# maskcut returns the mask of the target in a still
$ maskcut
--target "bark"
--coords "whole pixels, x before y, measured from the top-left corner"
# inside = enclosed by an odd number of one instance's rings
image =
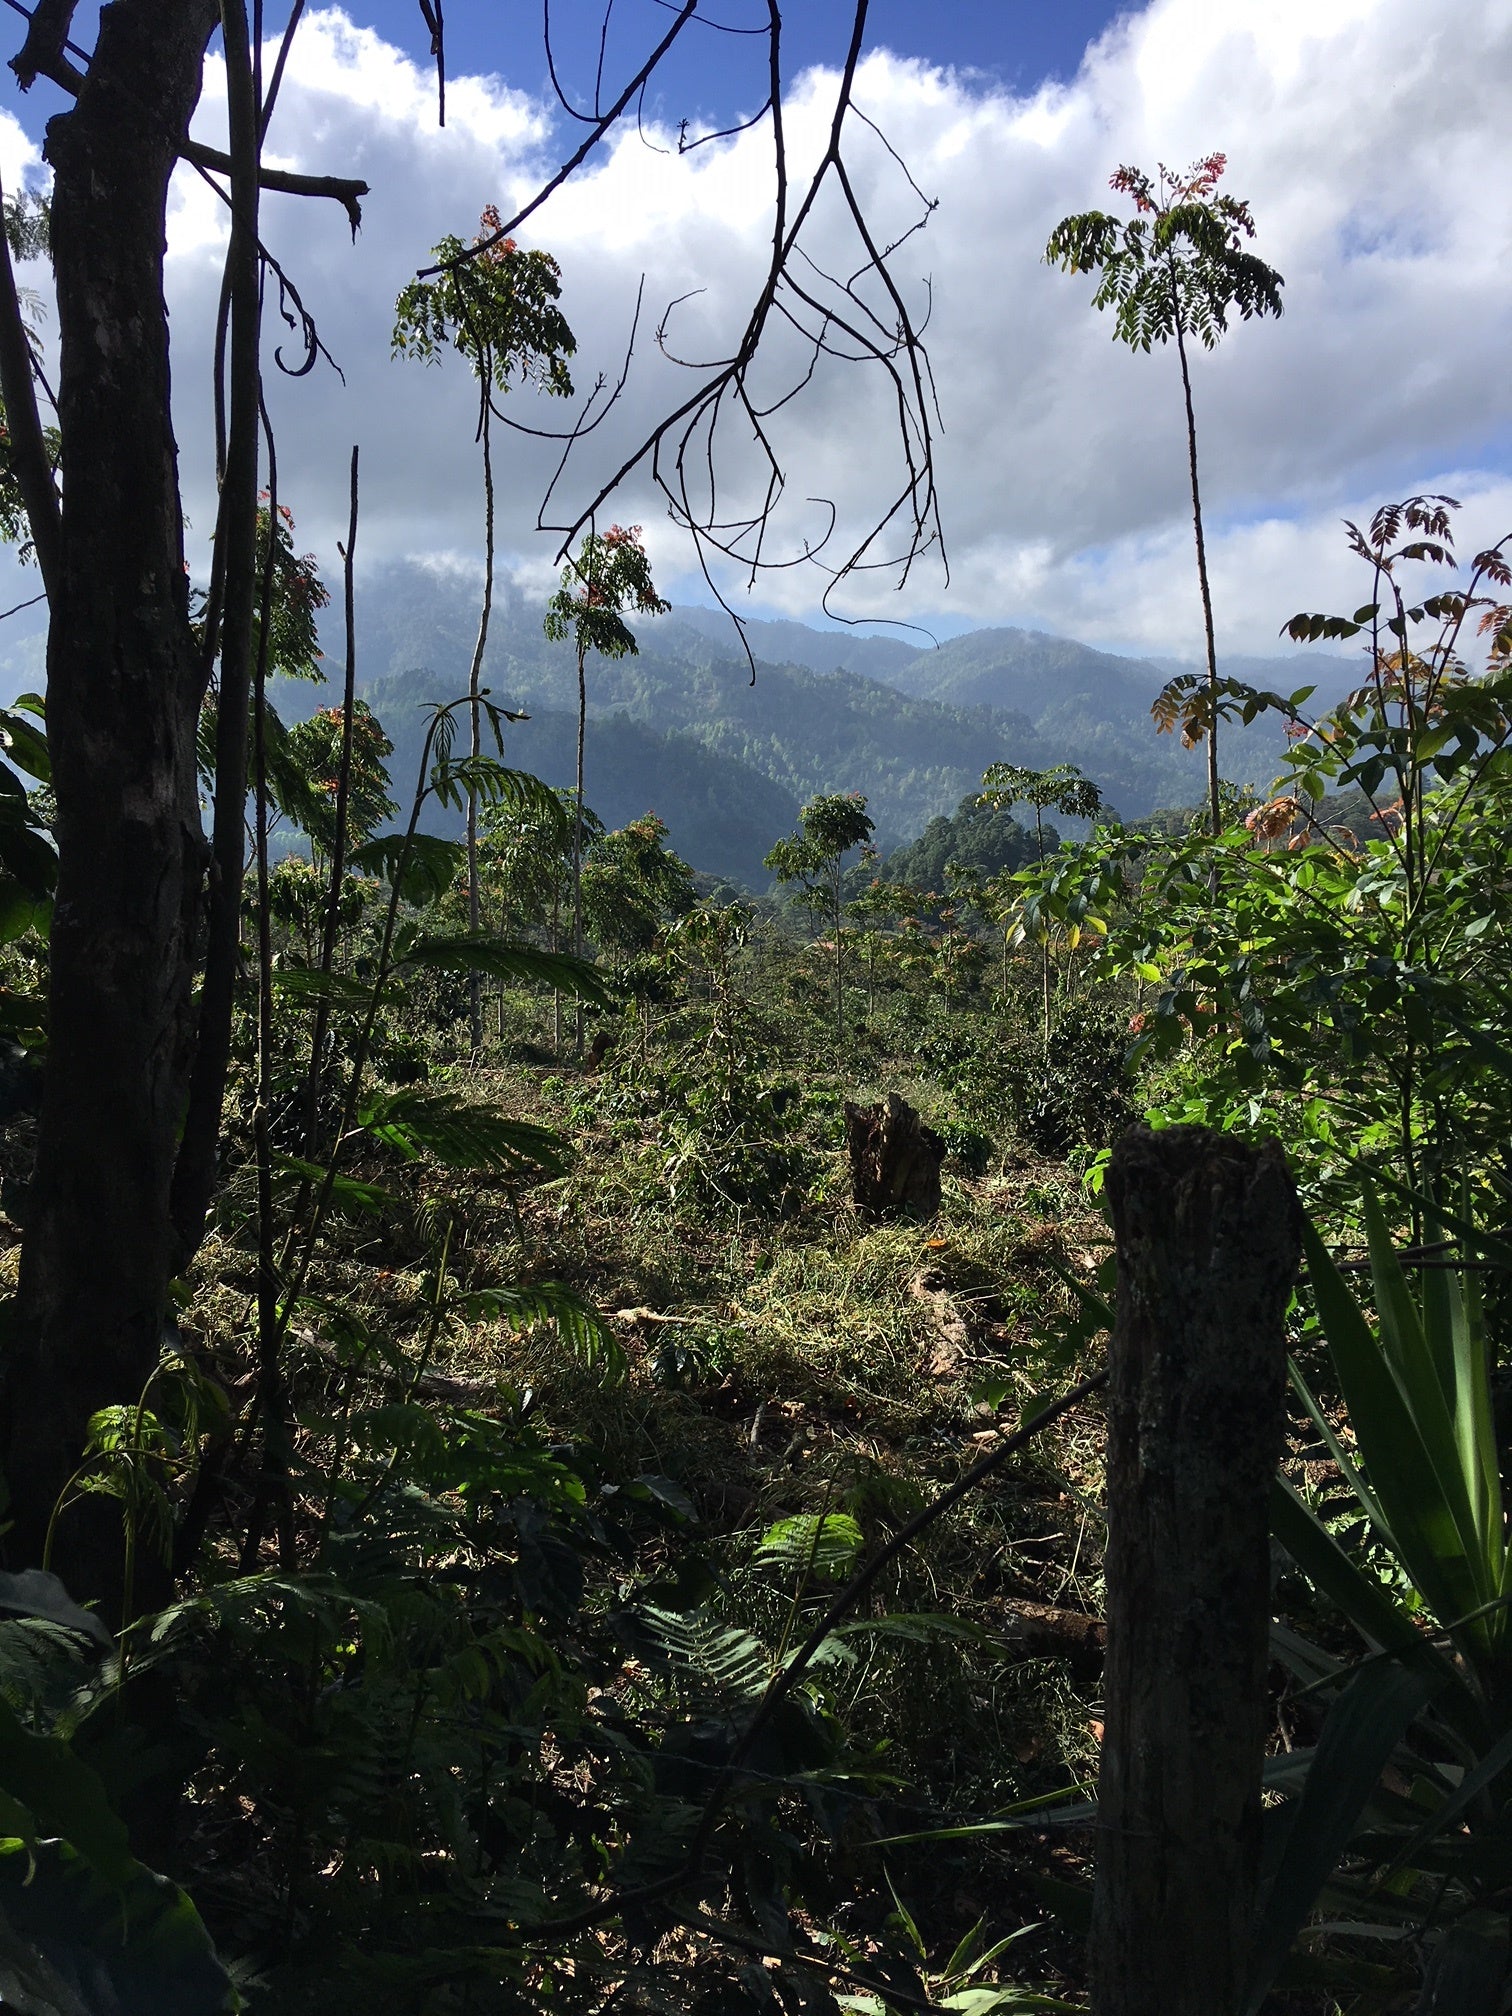
[[[220,673],[216,728],[215,798],[205,964],[189,1098],[173,1180],[171,1205],[176,1236],[175,1269],[183,1269],[200,1245],[218,1170],[221,1117],[229,1062],[234,997],[240,964],[254,608],[257,591],[256,537],[260,379],[260,283],[258,241],[258,110],[244,0],[228,0],[223,7],[232,154],[232,224],[226,269],[230,313],[230,412],[216,541],[222,583]],[[275,551],[270,503],[268,561]]]
[[[1284,1313],[1300,1255],[1300,1215],[1292,1179],[1276,1143],[1257,1149],[1195,1127],[1129,1133],[1115,1150],[1108,1180],[1118,1251],[1118,1307],[1110,1354],[1106,1703],[1092,1943],[1093,2007],[1098,2016],[1238,2016],[1248,1956],[1259,1843],[1270,1607],[1268,1493],[1283,1440]]]
[[[103,11],[95,56],[74,108],[50,122],[45,149],[56,175],[52,220],[60,341],[59,399],[64,504],[48,652],[49,729],[57,799],[59,874],[51,948],[49,1041],[37,1162],[30,1195],[15,1334],[6,1357],[4,1460],[15,1519],[11,1556],[34,1561],[55,1496],[76,1465],[90,1414],[107,1403],[136,1401],[158,1360],[170,1256],[169,1187],[193,1041],[191,986],[205,845],[197,805],[195,735],[202,671],[189,622],[162,277],[167,183],[200,88],[203,51],[217,13],[212,0],[119,0]],[[119,1598],[119,1509],[99,1499],[100,1523],[80,1508],[60,1523],[57,1565],[77,1597]]]
[[[941,1137],[924,1124],[918,1112],[895,1093],[889,1093],[881,1104],[863,1108],[845,1101],[844,1117],[854,1199],[859,1209],[870,1216],[883,1218],[909,1214],[927,1217],[939,1209],[941,1194],[940,1167],[945,1151]]]

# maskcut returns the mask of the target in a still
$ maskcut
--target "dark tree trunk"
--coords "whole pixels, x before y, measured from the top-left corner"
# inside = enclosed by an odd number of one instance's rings
[[[162,277],[167,183],[200,88],[203,51],[217,12],[212,0],[120,0],[103,11],[96,51],[74,108],[50,122],[45,153],[55,169],[52,226],[58,301],[63,494],[59,572],[48,646],[49,713],[60,863],[51,951],[49,1043],[37,1164],[29,1201],[17,1324],[6,1364],[4,1460],[16,1522],[11,1555],[35,1561],[54,1499],[76,1465],[90,1414],[110,1402],[135,1402],[158,1360],[171,1249],[169,1191],[193,1040],[192,981],[205,845],[197,803],[195,729],[203,673],[189,622]],[[119,1510],[96,1499],[115,1519],[92,1522],[77,1511],[60,1525],[57,1564],[77,1596],[119,1597]]]
[[[1133,1131],[1115,1149],[1108,1180],[1118,1250],[1118,1307],[1110,1355],[1106,1701],[1092,1945],[1093,2006],[1098,2016],[1238,2016],[1251,1933],[1258,1848],[1270,1609],[1268,1495],[1282,1443],[1286,1305],[1300,1256],[1300,1210],[1283,1154],[1274,1143],[1258,1150],[1198,1128]]]
[[[925,1124],[916,1110],[898,1095],[890,1092],[880,1104],[864,1108],[847,1101],[843,1110],[854,1200],[861,1211],[870,1216],[883,1218],[909,1214],[928,1218],[938,1210],[941,1198],[940,1168],[945,1150],[942,1138]]]

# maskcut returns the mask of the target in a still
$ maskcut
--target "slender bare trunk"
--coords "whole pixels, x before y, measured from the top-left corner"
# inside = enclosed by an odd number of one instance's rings
[[[43,586],[51,597],[59,591],[61,530],[58,500],[43,434],[33,379],[31,356],[15,282],[8,239],[0,229],[0,393],[5,405],[11,463],[25,506]]]
[[[254,612],[257,588],[257,508],[261,306],[258,237],[259,116],[244,0],[226,0],[221,10],[227,65],[232,171],[232,220],[226,267],[230,314],[229,419],[216,537],[223,587],[216,739],[215,795],[205,968],[200,993],[198,1038],[172,1191],[172,1208],[181,1268],[199,1247],[218,1169],[221,1115],[229,1061],[234,998],[240,963]]]
[[[320,972],[331,975],[339,932],[342,884],[346,856],[355,698],[355,548],[358,525],[359,448],[354,443],[350,463],[348,536],[342,552],[345,649],[342,733],[334,814],[334,835],[319,960]],[[316,1004],[306,1105],[306,1159],[314,1161],[319,1147],[319,1100],[329,1019],[329,1000],[321,995]],[[295,1216],[300,1216],[307,1198],[303,1197]]]
[[[1211,714],[1207,739],[1208,784],[1211,825],[1215,837],[1222,829],[1218,761],[1218,675],[1213,613],[1207,566],[1199,482],[1195,417],[1187,355],[1179,315],[1176,322],[1176,340],[1182,378],[1189,454],[1189,470],[1197,564],[1204,628],[1205,652]]]
[[[470,712],[470,754],[475,763],[481,753],[481,675],[490,622],[495,573],[495,499],[491,457],[490,384],[486,367],[481,375],[482,395],[480,423],[485,493],[485,574],[482,610],[469,676]],[[469,926],[474,935],[481,930],[481,903],[478,860],[478,795],[475,788],[468,788],[466,833],[469,886]],[[470,1040],[475,1053],[482,1049],[482,977],[475,971],[469,977],[470,1001]]]
[[[577,661],[578,701],[576,756],[575,816],[573,843],[573,952],[581,959],[583,952],[582,869],[584,800],[584,771],[586,720],[586,649],[580,642]],[[581,1056],[584,1037],[584,1009],[579,997],[575,1013],[575,1052]]]

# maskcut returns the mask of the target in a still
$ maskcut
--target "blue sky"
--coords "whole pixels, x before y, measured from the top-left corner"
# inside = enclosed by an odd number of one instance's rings
[[[865,46],[975,72],[1021,94],[1032,90],[1045,79],[1073,77],[1087,45],[1127,8],[1092,0],[870,0]],[[710,116],[722,121],[754,110],[764,86],[765,45],[759,36],[721,32],[714,22],[738,29],[761,25],[767,16],[764,0],[702,0],[709,25],[697,21],[685,31],[648,101],[671,122]],[[549,94],[550,82],[542,50],[540,0],[517,0],[507,13],[499,0],[446,0],[444,12],[449,69],[455,74],[506,71],[513,86]],[[580,106],[592,104],[604,0],[551,0],[553,39],[564,87]],[[851,0],[790,0],[784,11],[784,66],[791,77],[813,62],[834,62],[844,49],[854,15]],[[672,18],[661,0],[613,0],[605,75],[631,75]],[[429,36],[417,0],[347,0],[347,13],[419,62],[429,62]],[[39,139],[46,119],[61,103],[58,93],[44,81],[23,97],[7,71],[0,91],[27,131]],[[72,37],[83,49],[92,46],[99,0],[85,0],[75,14]],[[284,16],[279,0],[264,0],[265,35],[276,36]]]
[[[939,65],[978,70],[1018,92],[1032,89],[1045,78],[1074,76],[1086,46],[1124,9],[1099,0],[895,0],[870,0],[865,48],[883,47]],[[753,51],[765,62],[761,41],[695,25],[683,32],[678,56],[660,88],[666,114],[674,121],[686,113],[752,110]],[[784,38],[790,75],[814,61],[834,61],[854,18],[851,0],[800,0],[784,9]],[[499,66],[500,0],[447,0],[445,15],[449,59],[453,69]],[[554,39],[570,67],[563,83],[591,102],[602,0],[553,0]],[[350,12],[419,58],[428,52],[428,35],[416,0],[352,0]],[[648,35],[662,34],[672,17],[653,0],[617,0],[611,24],[611,59],[645,47]],[[738,27],[764,24],[767,9],[761,0],[703,0],[708,19]],[[525,36],[515,31],[509,62],[512,82],[535,87],[545,82],[543,64],[531,78]],[[541,9],[527,2],[514,9],[514,21],[530,20],[532,46]]]

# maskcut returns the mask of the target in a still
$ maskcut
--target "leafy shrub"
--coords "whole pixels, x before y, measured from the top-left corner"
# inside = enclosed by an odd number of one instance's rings
[[[1013,1068],[1010,1101],[1015,1129],[1027,1144],[1048,1155],[1063,1156],[1080,1145],[1105,1146],[1137,1118],[1131,1098],[1126,1033],[1109,1020],[1079,1005],[1068,1010],[1052,1032],[1047,1056],[1036,1049],[1018,1057]]]

